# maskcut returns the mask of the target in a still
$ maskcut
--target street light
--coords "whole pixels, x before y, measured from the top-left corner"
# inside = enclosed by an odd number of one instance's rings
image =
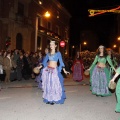
[[[120,35],[118,38],[118,41],[120,41]]]
[[[50,14],[47,10],[47,12],[45,12],[44,16],[47,18],[51,17],[50,16]]]
[[[82,44],[87,45],[87,42],[85,42]]]
[[[36,21],[35,30],[35,52],[37,49],[37,42],[38,30],[38,24],[39,20],[38,22],[38,17],[36,17]],[[43,16],[47,18],[51,17],[50,16],[50,14],[47,10]],[[42,1],[40,0],[39,1],[40,6],[42,3]]]
[[[113,48],[116,48],[118,46],[115,44],[114,43]]]

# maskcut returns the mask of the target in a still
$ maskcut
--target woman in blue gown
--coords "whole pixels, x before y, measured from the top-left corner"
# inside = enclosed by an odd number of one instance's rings
[[[70,73],[65,70],[65,66],[62,59],[61,53],[56,50],[57,49],[57,45],[55,41],[51,41],[50,44],[50,51],[45,57],[41,66],[37,68],[41,69],[43,66],[42,74],[41,79],[42,77],[42,84],[43,96],[43,100],[46,104],[50,104],[53,105],[54,103],[59,104],[63,104],[66,98],[64,86],[64,79],[61,73],[62,69],[63,70],[65,74]],[[59,62],[59,67],[58,64],[58,60]]]

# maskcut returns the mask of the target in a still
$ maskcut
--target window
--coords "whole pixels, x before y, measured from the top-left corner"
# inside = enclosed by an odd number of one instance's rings
[[[23,16],[24,16],[24,4],[23,4],[19,2],[18,3],[18,15]]]
[[[18,49],[22,50],[23,38],[22,34],[21,33],[17,33],[16,38],[16,49]]]

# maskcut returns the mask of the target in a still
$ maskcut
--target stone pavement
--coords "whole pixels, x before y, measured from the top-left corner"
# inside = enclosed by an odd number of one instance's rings
[[[65,86],[67,98],[64,104],[62,105],[48,105],[42,102],[42,92],[41,90],[37,88],[37,83],[34,82],[34,80],[30,80],[26,81],[25,80],[12,82],[8,84],[1,83],[2,87],[2,91],[0,93],[0,120],[117,120],[120,116],[120,114],[114,112],[115,106],[116,104],[115,93],[112,94],[112,96],[106,97],[97,97],[94,95],[92,95],[89,89],[89,80],[85,78],[83,82],[79,83],[72,80],[71,76],[67,76],[69,77],[65,79]]]

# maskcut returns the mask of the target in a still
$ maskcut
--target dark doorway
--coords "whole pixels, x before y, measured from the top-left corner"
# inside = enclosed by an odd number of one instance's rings
[[[18,33],[16,36],[16,49],[22,49],[23,38],[21,33]]]

